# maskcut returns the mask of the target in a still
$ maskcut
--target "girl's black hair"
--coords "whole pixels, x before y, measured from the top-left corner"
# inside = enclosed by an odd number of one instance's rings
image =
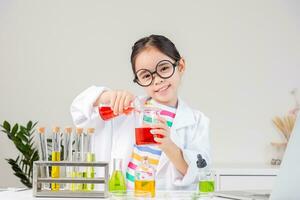
[[[164,36],[160,35],[150,35],[150,36],[142,38],[135,42],[134,46],[132,47],[131,60],[132,69],[134,74],[135,74],[135,61],[138,54],[145,49],[151,47],[157,48],[158,50],[169,57],[175,61],[179,61],[181,57],[177,49],[173,43],[169,39]]]

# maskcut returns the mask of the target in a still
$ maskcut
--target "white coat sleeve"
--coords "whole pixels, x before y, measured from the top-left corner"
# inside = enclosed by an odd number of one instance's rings
[[[109,89],[108,88],[102,87],[91,86],[78,95],[72,102],[70,110],[73,121],[76,127],[94,127],[96,123],[103,126],[104,122],[99,116],[97,108],[93,106],[94,102],[95,102],[102,92],[103,92]]]
[[[201,153],[202,156],[206,161],[209,166],[211,162],[210,153],[209,130],[209,120],[204,114],[200,113],[198,120],[198,122],[195,128],[194,137],[191,138],[191,140],[187,141],[187,145],[183,150],[182,148],[183,156],[188,165],[188,168],[186,173],[183,177],[179,172],[173,172],[178,175],[172,176],[175,178],[174,183],[177,186],[188,186],[192,184],[196,181],[198,173],[197,162],[197,155]]]

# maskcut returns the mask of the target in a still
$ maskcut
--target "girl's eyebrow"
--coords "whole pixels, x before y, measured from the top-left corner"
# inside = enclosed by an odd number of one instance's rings
[[[159,66],[163,64],[166,64],[166,62],[160,62],[163,61],[168,61],[172,63],[172,60],[163,59],[163,60],[158,61],[154,67],[152,68],[142,67],[138,70],[145,69],[152,71],[149,69],[155,69],[158,64]]]
[[[136,71],[145,70],[154,71],[156,67],[152,68],[142,67],[144,68],[140,68],[139,70]]]
[[[141,71],[140,70],[139,75],[142,75],[146,73],[147,72],[142,69],[140,69]]]
[[[170,63],[166,62],[161,62],[160,64],[159,62],[159,65],[156,66],[160,66],[165,65]]]
[[[164,64],[166,64],[166,62],[160,62],[163,61],[167,61],[172,62],[172,61],[168,59],[169,60],[166,59],[164,59],[157,62],[157,63],[153,68],[149,68],[143,67],[136,71],[138,71],[144,69],[146,69],[152,72],[157,68],[155,67],[159,65],[160,66]]]

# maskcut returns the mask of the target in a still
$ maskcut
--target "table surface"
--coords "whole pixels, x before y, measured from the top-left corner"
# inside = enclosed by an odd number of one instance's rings
[[[108,199],[120,199],[118,200],[124,199],[128,200],[133,199],[131,200],[138,199],[136,200],[143,199],[149,199],[153,200],[160,199],[165,199],[188,200],[220,200],[224,198],[214,197],[204,197],[198,198],[194,196],[193,198],[193,195],[194,191],[156,191],[156,197],[154,198],[142,198],[128,197],[124,198],[116,197],[105,198]],[[0,191],[0,199],[3,200],[64,200],[77,199],[94,200],[98,198],[54,198],[38,197],[40,198],[33,197],[32,190],[17,191],[13,191],[12,190],[8,191]]]

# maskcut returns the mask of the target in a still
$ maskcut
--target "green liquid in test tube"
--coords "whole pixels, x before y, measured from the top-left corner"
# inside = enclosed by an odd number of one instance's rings
[[[84,161],[83,156],[83,128],[81,128],[77,127],[76,130],[75,142],[74,146],[73,159],[74,162],[82,162]],[[83,170],[85,170],[81,167],[75,166],[72,171],[71,176],[73,178],[83,178]],[[83,184],[81,183],[72,183],[71,186],[71,190],[74,191],[79,191],[83,189]]]
[[[88,162],[95,162],[95,157],[94,144],[95,141],[94,137],[94,133],[95,129],[93,128],[89,128],[87,129],[87,133],[84,137],[84,145],[85,161]],[[85,171],[84,176],[86,178],[95,178],[95,171],[94,167],[87,167]],[[95,187],[94,184],[83,184],[83,189],[86,191],[90,191],[94,190]]]

